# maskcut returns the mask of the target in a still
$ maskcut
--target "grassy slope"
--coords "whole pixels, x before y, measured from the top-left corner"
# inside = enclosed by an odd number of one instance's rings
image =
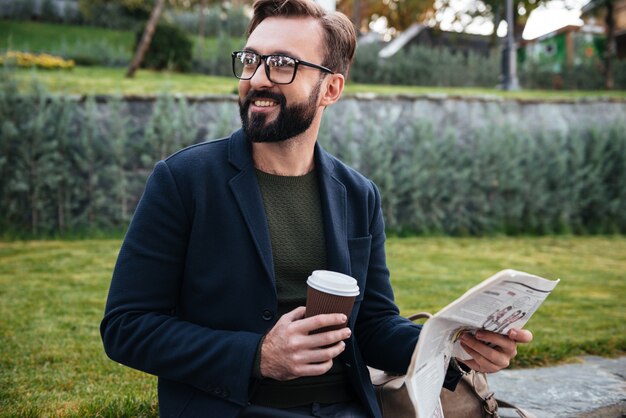
[[[32,52],[46,52],[57,50],[63,43],[71,45],[78,42],[103,41],[115,46],[125,48],[130,52],[134,41],[134,35],[131,31],[115,30],[91,27],[31,22],[0,20],[0,50],[8,49]]]
[[[116,364],[107,359],[102,349],[98,327],[102,315],[112,268],[120,244],[119,240],[88,240],[75,242],[45,241],[0,243],[0,416],[156,416],[155,378]],[[474,284],[503,268],[516,268],[552,278],[560,277],[562,282],[528,324],[537,337],[530,346],[521,348],[515,365],[537,365],[566,360],[584,352],[605,355],[626,354],[626,316],[622,300],[626,287],[622,273],[626,268],[626,237],[549,237],[545,238],[495,238],[471,239],[429,238],[389,239],[388,256],[398,303],[404,315],[421,310],[436,311]]]
[[[129,81],[123,77],[125,69],[89,67],[91,68],[77,68],[72,71],[19,71],[18,76],[26,82],[34,75],[45,84],[50,91],[58,93],[83,94],[154,94],[165,92],[188,94],[232,94],[237,85],[236,79],[227,77],[213,77],[196,74],[189,75],[141,71],[135,79]],[[76,43],[106,42],[114,46],[128,49],[130,54],[134,37],[131,31],[120,31],[89,27],[27,22],[0,20],[0,51],[8,49],[36,52],[58,50],[60,44],[72,45]],[[516,92],[505,92],[493,89],[481,88],[453,88],[354,84],[349,82],[346,86],[346,93],[411,94],[441,94],[471,96],[493,96],[507,98],[538,99],[568,99],[586,97],[611,97],[626,98],[626,91],[547,91],[523,90]],[[215,50],[216,39],[207,39],[201,47],[204,50]]]
[[[39,80],[50,92],[68,94],[94,94],[153,95],[163,93],[171,93],[195,95],[214,94],[233,94],[237,87],[237,80],[233,77],[211,77],[200,74],[181,74],[143,70],[138,71],[133,79],[125,78],[126,68],[84,67],[78,67],[70,71],[45,71],[23,70],[16,72],[18,79],[24,83],[24,88],[27,89],[32,80]]]
[[[44,84],[48,90],[54,93],[79,94],[121,94],[125,95],[144,94],[174,93],[192,95],[223,94],[235,94],[238,81],[233,77],[218,77],[199,74],[184,74],[143,70],[139,71],[134,79],[125,79],[125,68],[83,67],[77,67],[71,71],[19,70],[15,75],[23,82],[25,90],[30,82],[35,79]],[[626,91],[548,91],[526,90],[507,92],[494,89],[478,88],[456,88],[359,84],[347,82],[345,93],[428,95],[474,96],[530,100],[571,100],[596,97],[626,99]]]

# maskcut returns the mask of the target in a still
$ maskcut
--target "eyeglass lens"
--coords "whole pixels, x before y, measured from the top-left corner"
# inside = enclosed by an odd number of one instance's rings
[[[279,84],[284,83],[290,83],[294,77],[297,64],[294,59],[286,56],[278,55],[274,55],[266,56],[264,61],[261,56],[255,53],[246,51],[240,51],[233,54],[233,71],[238,78],[246,80],[251,79],[260,65],[262,60],[265,62],[265,67],[268,77],[271,82]]]

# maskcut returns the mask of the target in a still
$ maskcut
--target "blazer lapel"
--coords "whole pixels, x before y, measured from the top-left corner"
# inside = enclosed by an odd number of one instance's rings
[[[241,171],[228,182],[238,204],[251,235],[268,277],[274,282],[274,269],[271,248],[271,242],[263,203],[251,156],[249,142],[240,129],[232,135],[229,146],[229,161]]]
[[[347,242],[347,197],[345,185],[338,180],[333,174],[334,168],[334,162],[327,153],[323,150],[319,144],[316,144],[315,152],[316,158],[316,163],[319,170],[320,190],[325,232],[327,252],[327,269],[347,274],[351,274],[350,260]]]

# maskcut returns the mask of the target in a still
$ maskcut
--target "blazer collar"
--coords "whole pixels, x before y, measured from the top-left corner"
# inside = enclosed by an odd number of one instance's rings
[[[259,189],[251,153],[251,147],[247,138],[242,130],[238,130],[231,137],[229,145],[229,162],[240,171],[230,179],[229,184],[244,218],[268,276],[274,280],[274,268],[271,250],[271,242],[261,194]],[[327,252],[327,268],[335,271],[351,274],[347,241],[347,194],[345,186],[334,174],[337,161],[316,142],[315,149],[315,162],[318,175]]]
[[[350,275],[351,271],[349,254],[347,242],[347,223],[348,219],[347,208],[347,194],[346,187],[335,175],[335,167],[339,162],[328,153],[316,142],[315,151],[316,166],[318,173],[326,242],[327,266],[329,270],[340,272]]]
[[[274,268],[271,249],[271,241],[261,193],[258,184],[251,154],[251,148],[248,140],[242,130],[238,130],[230,138],[228,150],[228,158],[230,163],[239,170],[228,182],[243,217],[266,272],[266,276],[274,283]]]

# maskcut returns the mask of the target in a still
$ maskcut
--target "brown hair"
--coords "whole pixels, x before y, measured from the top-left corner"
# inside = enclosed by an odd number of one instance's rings
[[[319,21],[325,35],[325,48],[323,65],[347,77],[350,65],[354,56],[356,45],[356,33],[352,24],[346,16],[339,12],[326,11],[318,4],[312,0],[258,0],[253,4],[254,12],[248,28],[248,37],[264,19],[270,17],[312,17]]]

